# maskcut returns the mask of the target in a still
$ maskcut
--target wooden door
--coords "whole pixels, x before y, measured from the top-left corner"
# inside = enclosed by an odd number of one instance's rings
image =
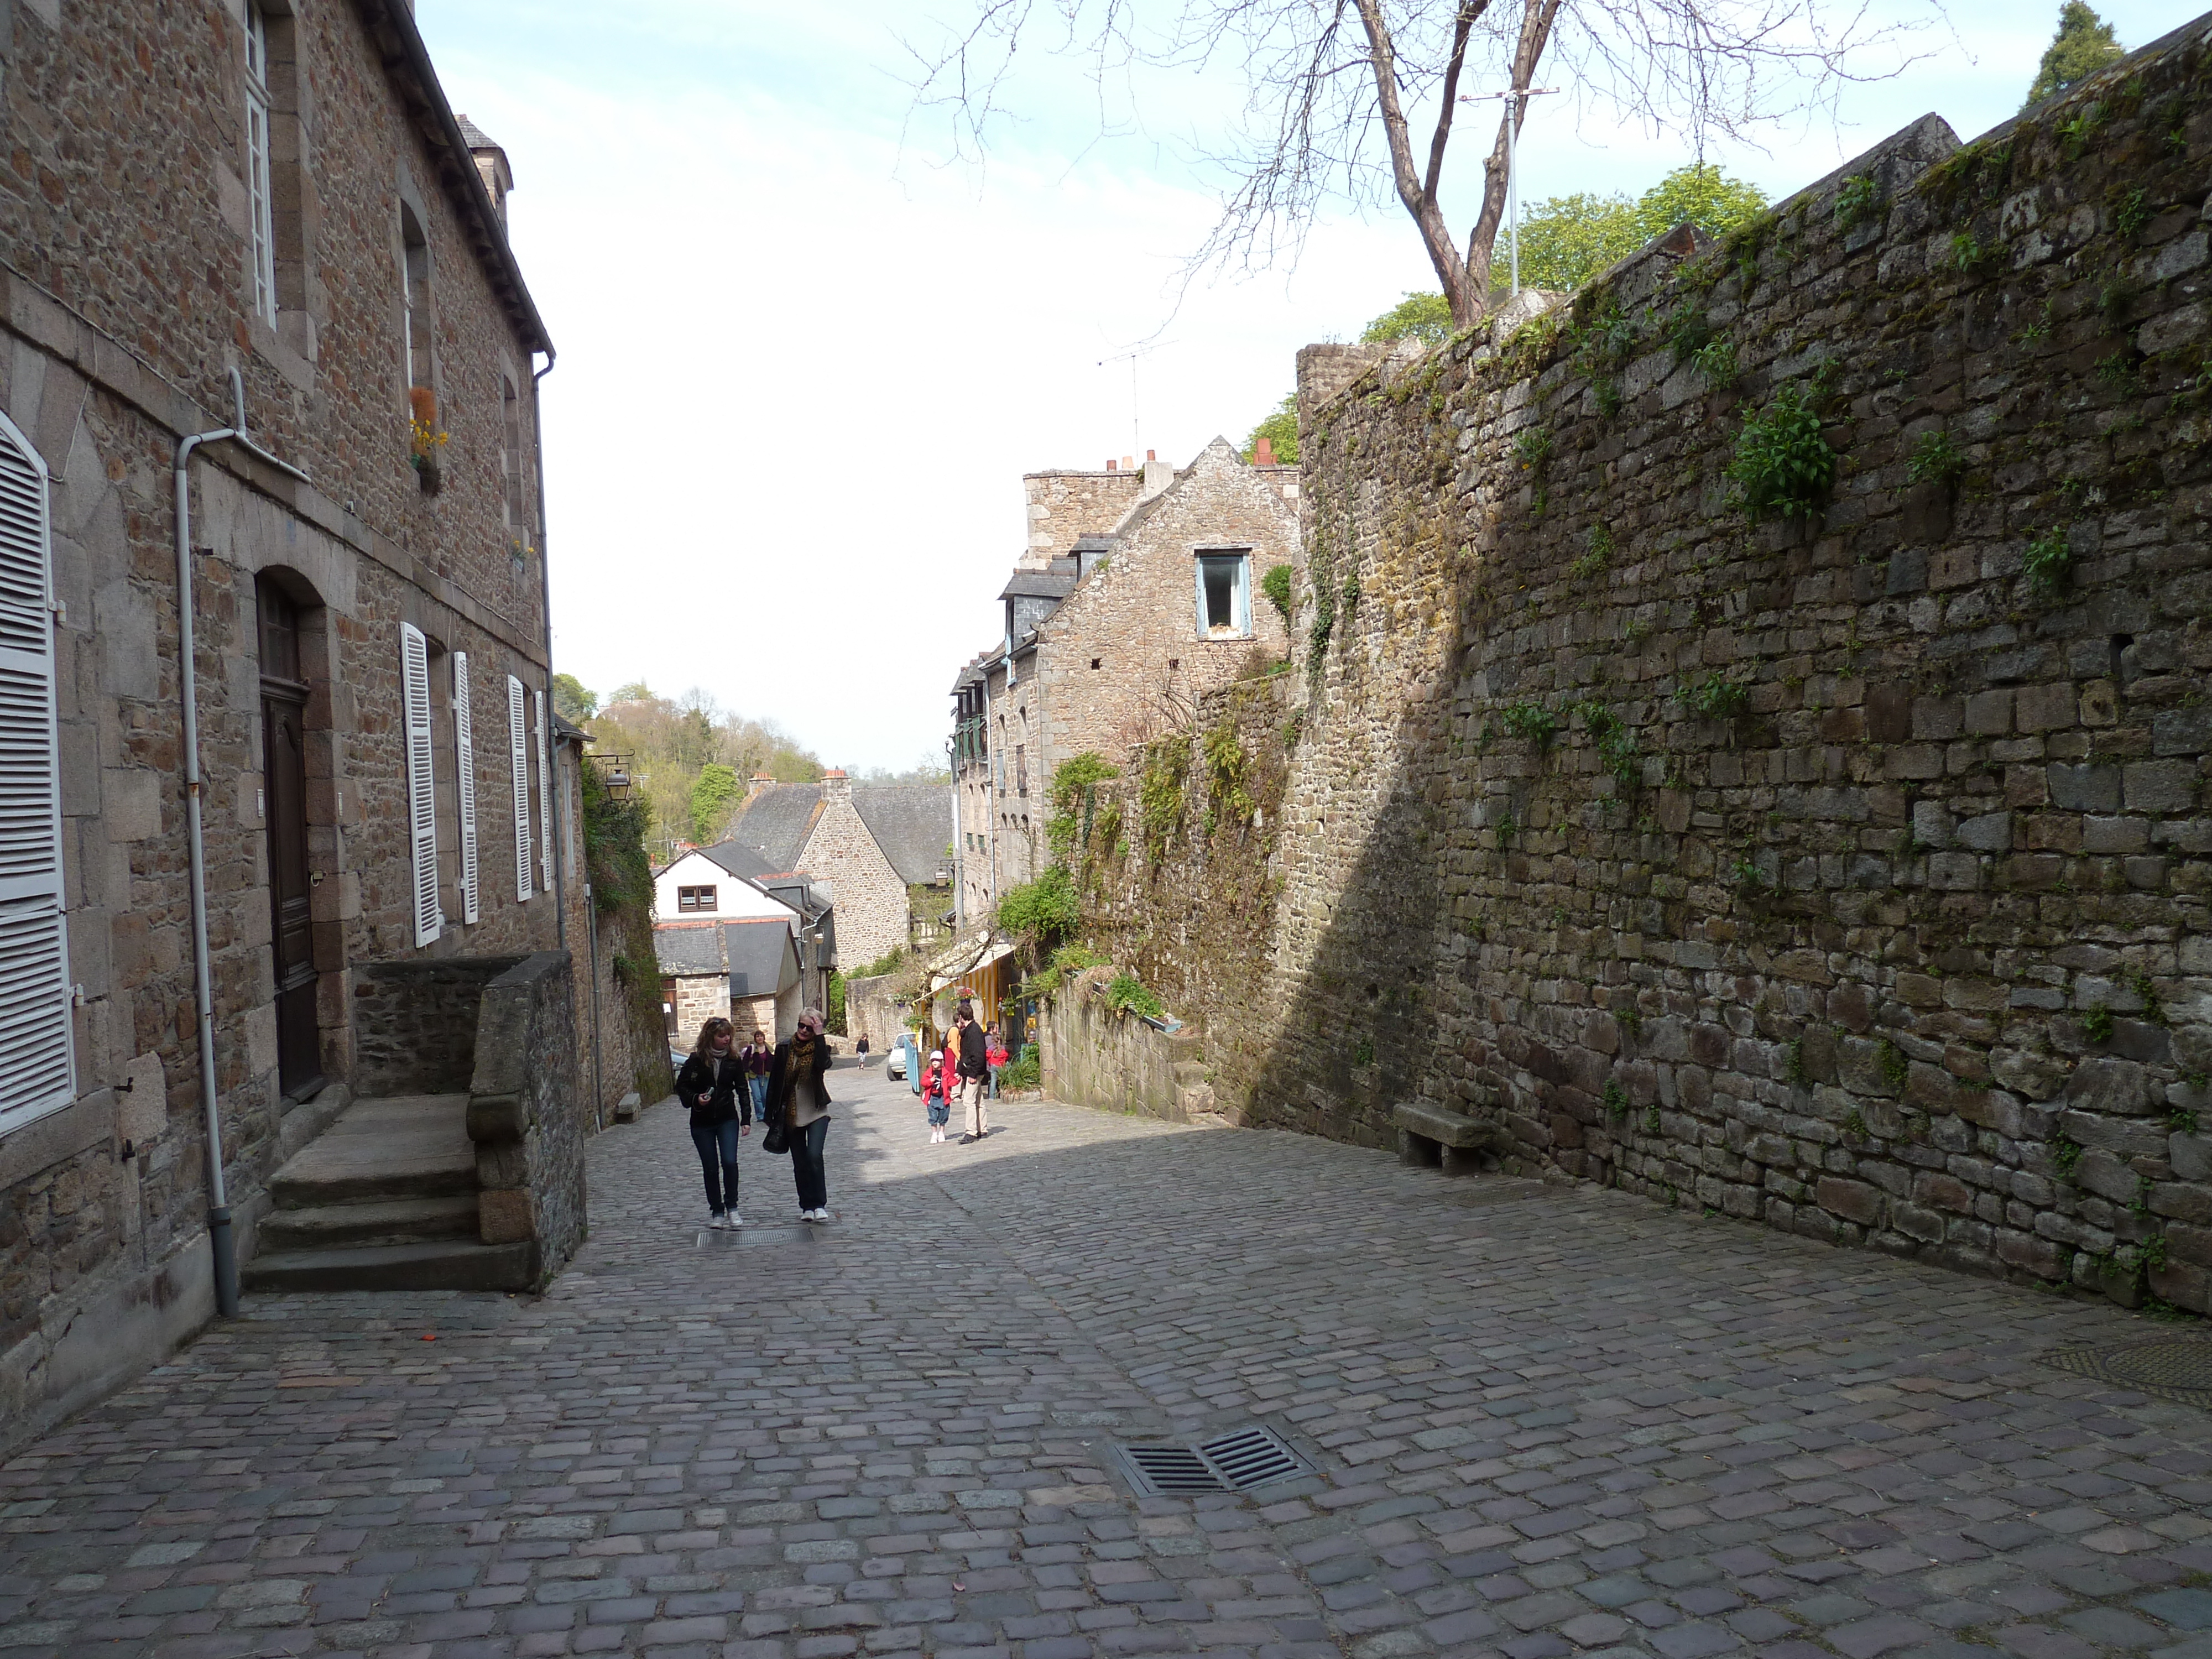
[[[282,592],[265,581],[260,584],[262,702],[264,747],[263,772],[278,1037],[280,1090],[290,1100],[308,1099],[324,1083],[317,1018],[306,791],[305,718],[308,689],[300,678],[297,609]]]

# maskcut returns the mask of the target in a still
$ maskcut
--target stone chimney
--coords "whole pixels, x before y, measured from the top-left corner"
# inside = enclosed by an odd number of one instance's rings
[[[455,118],[504,232],[507,225],[507,197],[514,186],[513,174],[504,149],[474,125],[464,113]]]
[[[1142,470],[1142,480],[1139,501],[1147,500],[1168,488],[1175,480],[1176,470],[1172,464],[1158,460],[1152,452],[1148,451]]]
[[[1271,438],[1263,434],[1255,439],[1255,452],[1251,464],[1255,466],[1272,466],[1278,464]]]
[[[748,802],[775,785],[775,779],[771,774],[761,770],[752,775],[746,799]]]
[[[848,773],[842,769],[831,769],[824,773],[822,780],[825,801],[842,800],[849,803],[851,797],[851,787]]]

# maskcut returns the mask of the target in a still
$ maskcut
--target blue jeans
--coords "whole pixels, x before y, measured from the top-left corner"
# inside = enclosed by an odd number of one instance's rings
[[[718,1215],[737,1208],[739,1176],[738,1160],[740,1126],[735,1117],[718,1124],[708,1125],[694,1121],[690,1129],[700,1158],[707,1199],[711,1211]]]
[[[766,1124],[765,1110],[769,1078],[765,1075],[751,1076],[748,1080],[755,1119]]]
[[[926,1098],[927,1121],[932,1127],[942,1127],[949,1123],[949,1102],[942,1096],[932,1096]]]
[[[824,1147],[830,1121],[826,1115],[789,1134],[789,1153],[793,1170],[799,1205],[802,1212],[827,1207]]]

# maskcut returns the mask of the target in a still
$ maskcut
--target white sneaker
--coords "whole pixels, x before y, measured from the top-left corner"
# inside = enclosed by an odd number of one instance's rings
[[[723,1229],[726,1225],[726,1220],[723,1212],[711,1212],[708,1224],[709,1228],[716,1230]]]
[[[801,1222],[811,1223],[815,1219],[811,1211],[801,1210],[799,1213],[799,1218]]]
[[[741,1217],[736,1211],[732,1210],[726,1213],[724,1224],[729,1229],[735,1230],[741,1226]]]
[[[826,1208],[818,1208],[812,1212],[812,1218],[818,1223],[827,1223],[830,1221],[830,1216]]]

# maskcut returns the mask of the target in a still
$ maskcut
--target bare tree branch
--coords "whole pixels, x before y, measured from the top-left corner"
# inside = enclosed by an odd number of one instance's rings
[[[1100,90],[1102,127],[1108,86],[1164,70],[1238,77],[1245,96],[1224,138],[1193,139],[1187,153],[1223,179],[1220,214],[1189,267],[1260,269],[1294,257],[1322,211],[1395,201],[1419,229],[1456,318],[1471,322],[1489,295],[1492,249],[1504,212],[1506,120],[1526,120],[1526,100],[1510,98],[1484,170],[1480,199],[1462,255],[1449,231],[1441,195],[1458,90],[1464,80],[1526,92],[1540,69],[1573,85],[1582,103],[1685,138],[1698,155],[1713,138],[1746,140],[1781,121],[1830,114],[1843,88],[1895,75],[1913,59],[1903,48],[1912,25],[1872,21],[1869,0],[973,0],[970,21],[933,46],[908,45],[917,65],[913,112],[943,112],[951,155],[977,161],[1010,112],[1012,87],[1024,44],[1081,61]],[[1435,102],[1425,168],[1416,169],[1410,131]]]

